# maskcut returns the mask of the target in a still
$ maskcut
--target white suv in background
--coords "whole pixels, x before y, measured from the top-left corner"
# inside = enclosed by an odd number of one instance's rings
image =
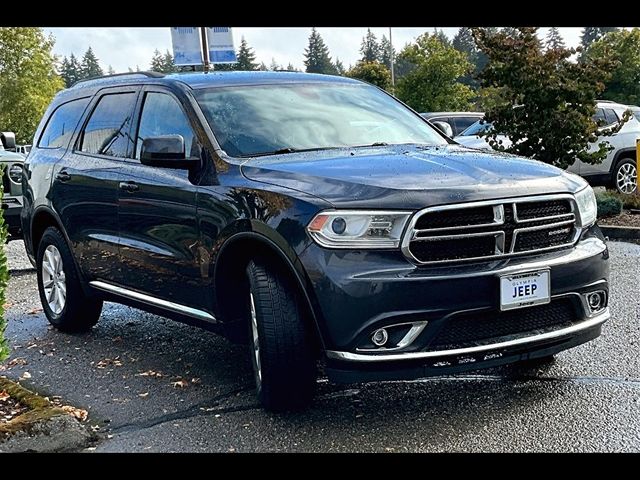
[[[593,185],[602,185],[613,188],[622,193],[629,194],[634,193],[637,189],[636,148],[636,140],[640,138],[640,108],[603,100],[597,102],[597,108],[594,118],[600,126],[601,130],[607,129],[619,122],[626,110],[631,110],[633,115],[616,134],[600,137],[596,143],[590,146],[590,151],[595,150],[601,141],[608,141],[613,148],[601,163],[592,165],[578,160],[566,170],[580,175]],[[491,149],[485,138],[477,135],[490,127],[490,124],[484,124],[477,122],[454,138],[458,143],[474,148],[485,149]],[[498,139],[503,140],[503,145],[510,145],[510,140],[505,136],[498,135]]]

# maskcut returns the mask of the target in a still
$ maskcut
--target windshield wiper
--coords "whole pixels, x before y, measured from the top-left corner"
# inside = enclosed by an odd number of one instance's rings
[[[239,156],[245,158],[283,154],[292,153],[308,152],[315,151],[327,150],[343,148],[347,148],[349,147],[335,146],[330,147],[320,147],[300,149],[288,147],[283,148],[272,151],[262,152],[244,155]]]

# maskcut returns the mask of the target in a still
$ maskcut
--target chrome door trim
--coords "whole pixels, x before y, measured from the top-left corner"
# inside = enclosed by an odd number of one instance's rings
[[[212,323],[218,322],[215,317],[207,312],[183,305],[154,297],[149,295],[110,284],[102,281],[97,280],[88,282],[94,288],[127,298],[142,302],[143,303],[177,313],[202,320]]]

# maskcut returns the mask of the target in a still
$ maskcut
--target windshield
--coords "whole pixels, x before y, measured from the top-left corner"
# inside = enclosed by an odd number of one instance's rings
[[[460,136],[476,136],[484,132],[489,130],[492,126],[492,124],[487,122],[483,122],[482,120],[479,120],[460,133],[459,137]]]
[[[243,157],[307,150],[389,144],[401,144],[412,143],[434,145],[444,145],[448,142],[422,119],[396,100],[374,87],[362,84],[310,83],[293,83],[289,84],[240,86],[196,90],[195,95],[220,145],[229,155]]]

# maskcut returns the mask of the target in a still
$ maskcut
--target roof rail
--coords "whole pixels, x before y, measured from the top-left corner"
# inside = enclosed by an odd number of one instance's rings
[[[77,81],[71,86],[73,87],[81,83],[94,80],[102,79],[106,79],[114,77],[127,76],[138,75],[142,75],[151,78],[162,78],[166,75],[158,72],[150,71],[140,71],[136,72],[130,72],[120,73],[108,75],[96,76],[83,79]]]
[[[614,101],[608,100],[596,100],[597,103],[619,103]]]

